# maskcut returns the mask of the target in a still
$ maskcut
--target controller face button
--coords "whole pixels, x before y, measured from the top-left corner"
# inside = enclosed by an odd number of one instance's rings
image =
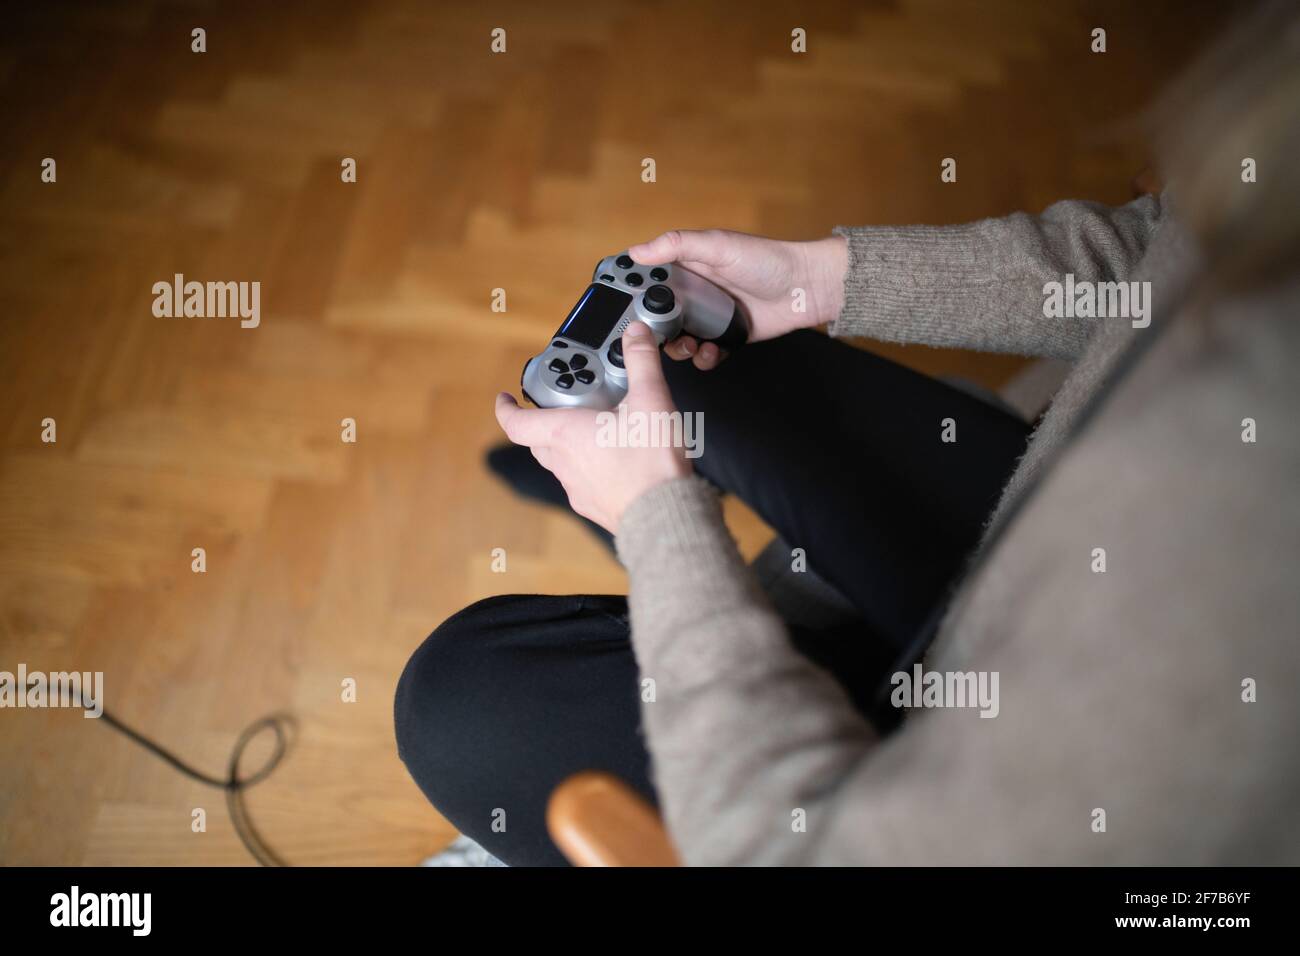
[[[622,269],[629,269],[634,266],[634,262],[628,255],[620,255],[616,260],[616,265]]]
[[[653,281],[662,282],[668,278],[668,273],[666,269],[660,267],[656,267],[650,271],[650,276]]]
[[[556,386],[562,389],[570,389],[574,383],[574,377],[569,374],[560,374],[555,382]]]
[[[610,363],[617,368],[621,369],[625,367],[624,362],[622,344],[621,339],[617,339],[608,349],[607,354]]]
[[[560,373],[569,372],[569,366],[562,360],[557,358],[553,358],[547,367],[553,372]]]
[[[583,384],[591,384],[595,378],[594,372],[589,369],[584,369],[576,372],[576,377],[577,381]]]
[[[643,284],[643,277],[638,273],[632,272],[627,275],[625,280],[629,286],[638,287]]]
[[[569,363],[571,369],[576,370],[585,368],[587,364],[587,357],[581,354],[575,354]]]
[[[675,305],[675,299],[673,291],[669,287],[662,285],[652,285],[645,292],[643,300],[646,309],[652,313],[662,315],[670,313]]]

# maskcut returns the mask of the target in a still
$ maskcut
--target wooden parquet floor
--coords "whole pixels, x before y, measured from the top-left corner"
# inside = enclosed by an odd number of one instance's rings
[[[1118,127],[1207,37],[1224,15],[1220,4],[982,0],[493,3],[223,2],[43,3],[8,10],[0,57],[0,669],[104,671],[109,708],[204,768],[220,773],[237,732],[265,713],[288,710],[298,721],[296,747],[279,771],[248,796],[254,821],[290,863],[413,864],[455,835],[422,799],[396,757],[391,725],[392,688],[411,649],[446,615],[489,593],[622,591],[622,569],[572,521],[517,501],[485,475],[481,454],[498,439],[490,401],[564,315],[600,255],[667,228],[715,225],[788,237],[817,237],[839,222],[956,222],[1077,196],[1122,202],[1147,155],[1131,132]],[[70,710],[0,710],[0,861],[9,864],[248,864],[217,792],[193,784],[117,735]],[[154,317],[152,285],[178,273],[202,281],[261,281],[262,323]],[[998,384],[1016,361],[920,349],[887,350],[918,367]],[[727,513],[748,552],[765,542],[763,525],[734,501]],[[1108,28],[1108,53],[1088,53],[1088,31]],[[939,161],[958,158],[958,183],[940,184]],[[507,53],[489,54],[492,28],[507,29]],[[807,30],[808,54],[790,53],[792,28]],[[341,158],[357,159],[358,182],[340,182]],[[207,53],[190,52],[192,28],[207,30]],[[507,548],[508,573],[491,572],[494,547]],[[358,442],[340,441],[341,419],[357,420]],[[57,159],[57,183],[41,182],[43,158]],[[508,312],[488,308],[495,287],[507,289]],[[640,181],[645,156],[657,160],[657,183]],[[207,573],[190,571],[195,547],[207,549]],[[190,831],[195,807],[207,809],[207,833]],[[41,442],[43,419],[57,421],[57,443]],[[357,702],[341,701],[343,679],[356,680]]]

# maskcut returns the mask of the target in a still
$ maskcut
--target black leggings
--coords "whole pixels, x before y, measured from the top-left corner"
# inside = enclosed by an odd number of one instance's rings
[[[809,567],[847,598],[860,619],[823,630],[791,628],[792,644],[837,678],[863,713],[892,664],[924,624],[961,569],[1027,441],[1029,426],[1019,418],[953,387],[817,333],[801,332],[741,349],[711,373],[665,359],[665,371],[679,410],[704,413],[703,455],[695,460],[697,472],[746,502],[793,547],[803,548]],[[426,796],[451,823],[511,866],[564,863],[545,830],[544,813],[550,792],[568,775],[588,769],[611,771],[655,803],[650,758],[640,731],[638,682],[624,596],[493,596],[450,617],[415,651],[398,684],[394,712],[399,753]],[[941,441],[945,419],[952,419],[956,441]]]

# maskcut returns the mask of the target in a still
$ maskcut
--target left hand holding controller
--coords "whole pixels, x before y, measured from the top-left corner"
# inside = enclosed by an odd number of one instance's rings
[[[603,415],[617,414],[578,408],[522,409],[508,392],[497,395],[495,410],[498,422],[512,443],[528,446],[537,460],[561,481],[573,510],[615,534],[624,511],[636,498],[658,484],[691,474],[692,467],[681,447],[628,447],[626,443],[597,443]],[[629,412],[656,413],[676,410],[662,372],[659,348],[653,334],[642,322],[631,322],[622,339],[629,388],[623,403]]]

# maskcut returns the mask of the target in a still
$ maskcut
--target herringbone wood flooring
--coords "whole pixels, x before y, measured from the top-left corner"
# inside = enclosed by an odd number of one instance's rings
[[[781,0],[453,4],[330,0],[310,3],[37,4],[8,14],[0,55],[0,243],[0,670],[104,670],[110,708],[200,765],[219,772],[238,731],[263,713],[287,709],[299,719],[298,745],[280,771],[249,795],[254,820],[291,863],[415,863],[454,835],[424,802],[395,756],[390,720],[392,687],[409,652],[438,621],[470,601],[497,592],[621,591],[622,570],[571,521],[516,501],[484,476],[481,453],[498,439],[490,402],[565,313],[598,256],[668,227],[716,225],[789,237],[821,236],[836,222],[950,222],[1044,205],[1064,195],[1122,202],[1147,155],[1131,133],[1114,131],[1222,18],[1217,4],[916,0],[815,4]],[[74,712],[0,710],[0,860],[6,863],[245,864],[218,793],[195,786],[126,741]],[[155,319],[150,286],[179,272],[192,279],[262,281],[262,326],[246,331],[229,319]],[[999,383],[1016,361],[918,349],[887,350],[925,369]],[[764,543],[762,524],[733,502],[728,515],[748,551]],[[1106,26],[1110,52],[1089,54],[1088,31]],[[958,183],[940,184],[939,160],[958,158]],[[489,32],[507,28],[507,54],[489,54]],[[343,156],[358,159],[358,183],[339,181]],[[808,30],[808,54],[789,51],[793,27]],[[488,310],[492,288],[507,289],[508,313]],[[194,26],[207,29],[208,53],[189,52]],[[339,441],[343,417],[357,419],[359,442]],[[208,833],[191,833],[193,807],[208,809]],[[492,548],[507,548],[508,573],[491,573]],[[207,548],[208,572],[190,572],[192,548]],[[57,183],[40,182],[42,158],[57,158]],[[640,182],[644,156],[657,159],[658,183]],[[340,701],[343,678],[358,681],[357,703]],[[44,418],[57,420],[57,444],[40,442]]]

